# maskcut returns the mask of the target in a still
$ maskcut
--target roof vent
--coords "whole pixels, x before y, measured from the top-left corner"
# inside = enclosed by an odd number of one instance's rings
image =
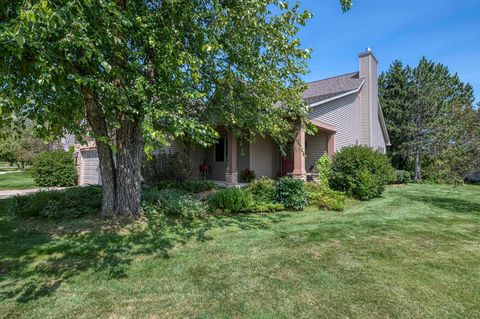
[[[372,49],[369,47],[367,47],[366,50],[368,52],[372,52]]]

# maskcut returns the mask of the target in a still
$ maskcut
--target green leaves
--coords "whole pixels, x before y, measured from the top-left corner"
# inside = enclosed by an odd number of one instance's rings
[[[20,35],[17,35],[15,39],[15,40],[20,47],[21,47],[25,44],[25,40],[24,36]]]
[[[59,2],[41,0],[26,2],[20,7],[15,1],[7,2],[9,16],[2,21],[0,52],[0,82],[9,84],[0,88],[2,99],[2,112],[0,122],[5,122],[13,112],[37,121],[40,134],[63,135],[66,130],[83,136],[87,128],[84,117],[85,91],[94,92],[109,132],[113,133],[120,126],[119,113],[141,123],[149,143],[161,143],[171,136],[185,138],[201,144],[209,143],[219,125],[233,129],[241,136],[270,135],[280,143],[287,142],[291,128],[286,118],[306,118],[306,111],[301,98],[302,85],[301,76],[307,72],[306,60],[310,55],[310,50],[301,47],[298,31],[312,16],[310,12],[301,10],[296,2],[270,0],[214,1],[167,0],[158,2],[128,1],[125,8],[112,1],[107,2],[98,0]],[[27,100],[36,101],[34,105],[26,105]],[[341,3],[346,7],[350,1]]]
[[[32,11],[28,11],[26,14],[27,18],[27,21],[31,22],[35,22],[36,20],[35,15]]]
[[[111,73],[110,72],[112,68],[110,64],[108,62],[104,61],[102,62],[101,63],[101,64],[107,73]]]
[[[352,0],[340,0],[341,7],[344,13],[345,12],[346,12],[351,9],[352,5],[353,5]]]
[[[475,136],[466,133],[469,116],[473,103],[473,91],[470,85],[462,83],[456,74],[451,74],[447,67],[441,64],[437,64],[423,57],[414,69],[408,66],[404,67],[400,61],[395,61],[387,72],[380,76],[379,85],[379,92],[384,113],[392,144],[390,151],[393,163],[398,169],[411,170],[415,155],[419,154],[420,160],[427,168],[437,160],[440,160],[455,147],[459,154],[466,154],[461,149],[463,145],[467,145]],[[473,152],[469,152],[470,163],[474,162]],[[457,165],[450,161],[452,167]],[[471,165],[462,165],[467,168]]]

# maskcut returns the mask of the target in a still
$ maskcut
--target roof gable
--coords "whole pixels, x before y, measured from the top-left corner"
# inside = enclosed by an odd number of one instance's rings
[[[302,97],[307,104],[312,104],[327,100],[335,99],[337,97],[343,96],[349,92],[355,91],[359,90],[365,79],[364,77],[359,77],[359,72],[354,72],[321,80],[307,83],[307,89],[303,92]]]

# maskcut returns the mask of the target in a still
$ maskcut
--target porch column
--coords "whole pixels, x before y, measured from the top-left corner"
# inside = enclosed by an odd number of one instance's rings
[[[294,143],[294,168],[292,173],[292,177],[298,179],[306,180],[305,159],[305,131],[303,125],[300,124],[298,134]]]
[[[233,132],[229,131],[227,135],[228,136],[227,149],[227,158],[226,181],[226,185],[234,185],[238,184],[237,160],[237,138]]]
[[[330,157],[331,156],[335,153],[335,132],[333,132],[328,134],[328,140],[327,153]]]

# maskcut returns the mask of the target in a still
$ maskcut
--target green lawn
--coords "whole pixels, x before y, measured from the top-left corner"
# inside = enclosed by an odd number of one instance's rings
[[[369,202],[355,202],[344,212],[307,211],[231,217],[217,217],[202,221],[167,222],[152,217],[133,222],[86,218],[67,222],[50,222],[34,219],[19,221],[5,213],[0,214],[0,317],[51,318],[193,318],[432,318],[480,318],[480,187],[472,186],[459,187],[420,185],[390,187],[383,197]]]
[[[10,166],[8,162],[0,161],[0,172],[13,171],[19,170],[19,169],[16,165]]]
[[[36,187],[34,180],[29,172],[16,172],[10,173],[0,174],[0,190],[16,190],[34,188]]]

